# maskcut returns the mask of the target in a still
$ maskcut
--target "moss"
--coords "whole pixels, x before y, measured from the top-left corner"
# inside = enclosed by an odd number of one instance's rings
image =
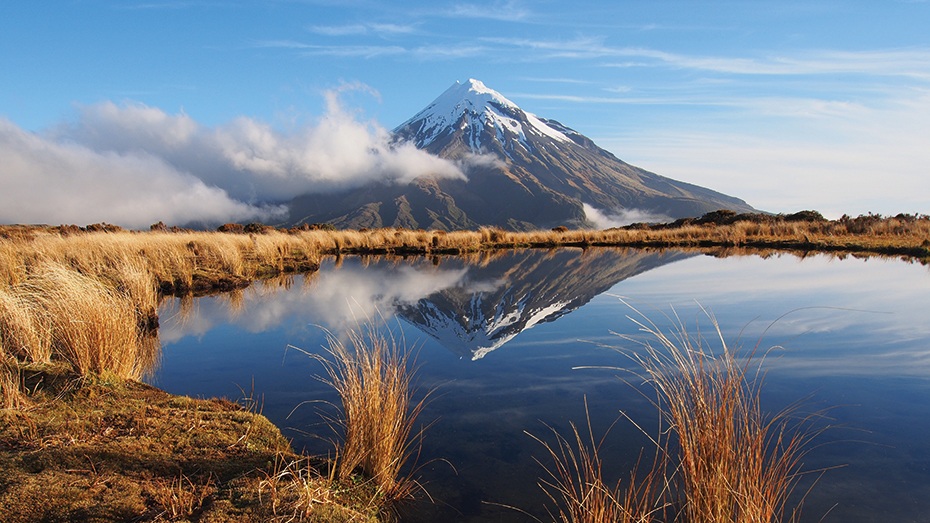
[[[294,454],[279,429],[262,416],[246,410],[240,405],[224,399],[204,400],[172,395],[145,384],[113,378],[80,378],[61,365],[23,369],[27,405],[22,409],[0,411],[0,522],[200,521],[205,522],[261,521],[274,520],[272,501],[278,501],[278,510],[289,501],[283,487],[280,499],[259,495],[260,485],[289,463],[309,463],[318,468],[325,463]],[[334,501],[315,508],[306,519],[312,521],[345,521],[360,514],[348,506],[358,504],[357,493],[340,500],[334,490]],[[375,510],[365,516],[374,521]]]

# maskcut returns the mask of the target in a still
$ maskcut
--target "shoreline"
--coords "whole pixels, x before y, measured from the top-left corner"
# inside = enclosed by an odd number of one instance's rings
[[[295,454],[278,429],[259,413],[249,397],[242,402],[174,396],[138,381],[150,362],[158,326],[157,305],[164,296],[199,296],[245,288],[257,281],[290,274],[313,274],[325,257],[360,256],[430,256],[437,265],[444,256],[493,257],[514,249],[600,248],[633,249],[683,249],[715,256],[792,254],[800,257],[820,253],[843,257],[899,257],[907,261],[930,265],[930,217],[905,219],[868,217],[865,224],[852,221],[689,223],[673,228],[642,225],[602,231],[555,230],[520,233],[491,229],[453,232],[392,229],[341,231],[263,229],[259,233],[165,231],[139,232],[103,230],[79,233],[65,227],[0,227],[0,374],[5,423],[0,433],[0,517],[9,522],[46,521],[176,520],[229,521],[272,520],[283,507],[314,506],[325,515],[316,521],[377,520],[376,492],[334,485],[327,462]],[[302,499],[295,491],[312,485],[315,498]]]
[[[327,461],[295,453],[277,427],[255,410],[258,406],[250,397],[236,402],[221,398],[201,399],[173,395],[141,382],[114,377],[88,378],[76,375],[64,365],[21,368],[23,384],[27,390],[23,408],[0,410],[4,422],[0,435],[0,520],[11,523],[46,521],[92,522],[113,521],[179,521],[234,522],[285,520],[302,510],[295,488],[312,484],[321,491],[314,510],[314,522],[378,521],[375,507],[365,498],[374,495],[368,487],[341,488],[326,479]]]

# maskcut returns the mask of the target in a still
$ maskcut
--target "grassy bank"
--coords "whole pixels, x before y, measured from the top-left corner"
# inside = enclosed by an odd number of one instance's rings
[[[377,521],[376,489],[369,483],[352,478],[338,484],[328,476],[327,463],[292,453],[289,443],[267,419],[237,403],[219,399],[201,400],[172,395],[135,381],[116,378],[83,378],[62,365],[16,368],[23,385],[18,408],[0,411],[0,520],[10,523],[49,522],[170,521],[230,522],[273,521]]]

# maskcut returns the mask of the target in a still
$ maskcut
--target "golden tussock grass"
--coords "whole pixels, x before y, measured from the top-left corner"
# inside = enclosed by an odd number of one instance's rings
[[[326,369],[327,377],[322,379],[337,391],[342,404],[342,418],[336,421],[342,430],[342,442],[337,447],[334,477],[340,481],[346,481],[355,473],[360,472],[378,487],[380,494],[388,502],[410,498],[419,490],[419,485],[410,473],[404,474],[404,467],[416,452],[415,441],[422,432],[413,433],[416,419],[422,410],[428,394],[417,402],[412,401],[415,390],[413,382],[414,371],[408,353],[389,332],[385,333],[376,326],[370,324],[348,334],[348,345],[332,335],[328,335],[328,351],[331,358],[317,357]]]
[[[655,459],[649,472],[644,475],[638,475],[638,467],[632,471],[625,485],[621,479],[611,486],[604,478],[604,464],[599,452],[607,435],[599,441],[595,442],[588,415],[588,436],[590,441],[585,441],[577,427],[572,423],[573,441],[560,435],[557,431],[551,429],[556,442],[551,444],[526,432],[531,437],[543,445],[554,465],[543,466],[547,476],[540,480],[540,485],[555,507],[556,513],[549,510],[550,517],[562,523],[647,523],[659,520],[659,514],[666,508],[662,498],[665,493],[665,449],[656,449]]]
[[[773,415],[762,413],[759,398],[763,376],[760,366],[764,356],[757,358],[758,345],[744,356],[726,346],[713,315],[708,313],[722,350],[714,354],[700,335],[692,337],[676,315],[676,328],[666,334],[643,315],[643,321],[632,320],[659,342],[657,347],[641,341],[644,351],[629,354],[645,371],[643,378],[655,387],[659,398],[657,403],[675,439],[676,447],[674,481],[677,491],[677,520],[693,523],[759,523],[780,522],[787,516],[790,521],[797,521],[801,505],[788,509],[787,501],[801,475],[801,460],[810,447],[811,440],[824,430],[813,430],[814,415],[803,417],[795,416],[800,405],[795,404]]]
[[[26,281],[11,289],[12,306],[4,309],[17,314],[2,314],[16,321],[3,324],[4,332],[29,333],[18,338],[29,360],[36,362],[47,362],[56,357],[71,364],[76,371],[84,375],[110,372],[122,378],[138,379],[149,369],[157,355],[157,344],[145,340],[132,297],[93,278],[56,264],[42,264]],[[4,336],[5,350],[10,349]]]

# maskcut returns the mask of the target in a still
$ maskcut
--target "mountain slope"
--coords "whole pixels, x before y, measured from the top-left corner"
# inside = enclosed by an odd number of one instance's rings
[[[475,79],[455,84],[419,113],[393,131],[398,142],[411,141],[420,149],[467,166],[468,181],[425,177],[405,186],[371,186],[335,195],[310,195],[296,198],[290,203],[292,223],[328,221],[342,227],[413,226],[424,228],[468,228],[478,225],[495,225],[518,230],[587,224],[584,203],[608,213],[634,209],[671,218],[689,217],[724,208],[740,212],[754,211],[744,201],[698,186],[666,178],[625,163],[584,136],[556,121],[542,118],[525,111]]]

